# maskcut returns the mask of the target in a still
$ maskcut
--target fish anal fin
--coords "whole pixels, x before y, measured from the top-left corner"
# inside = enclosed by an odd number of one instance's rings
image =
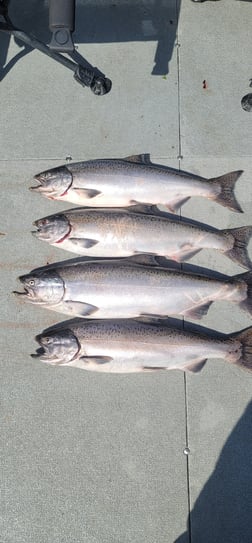
[[[168,369],[167,367],[155,366],[157,367],[153,366],[154,367],[150,366],[143,366],[141,369],[141,371],[146,372],[151,372],[163,370],[167,370]]]
[[[74,190],[79,196],[87,199],[91,199],[101,194],[101,191],[95,189],[85,188],[71,188],[71,190]]]
[[[184,370],[187,371],[194,373],[198,373],[202,370],[205,365],[207,361],[207,359],[201,359],[203,360],[193,362],[188,365],[185,366]]]
[[[87,249],[92,247],[98,243],[100,243],[96,240],[85,238],[69,238],[70,241],[75,245],[79,246],[83,248],[87,248]]]
[[[95,306],[84,302],[68,300],[64,302],[64,308],[67,309],[67,312],[75,316],[86,317],[91,315],[97,311],[98,307]]]
[[[194,249],[188,244],[183,246],[182,246],[181,250],[175,255],[174,255],[173,259],[178,262],[182,262],[188,260],[201,251],[201,248]]]
[[[145,164],[149,164],[151,163],[150,158],[150,154],[147,153],[145,154],[132,155],[124,158],[123,160],[127,161],[128,162],[138,163]]]
[[[209,309],[213,302],[214,301],[210,301],[187,310],[184,314],[184,316],[195,319],[199,320],[204,316],[206,315]]]
[[[190,198],[190,197],[183,198],[179,197],[166,203],[165,206],[171,213],[176,213],[182,205],[186,203]]]

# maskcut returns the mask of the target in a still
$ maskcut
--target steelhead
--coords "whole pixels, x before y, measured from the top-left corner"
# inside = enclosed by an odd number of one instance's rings
[[[204,335],[190,333],[161,324],[152,324],[129,320],[113,321],[95,321],[71,323],[66,323],[55,330],[48,330],[37,336],[36,340],[42,348],[38,354],[32,356],[39,357],[41,361],[51,365],[75,367],[93,371],[115,373],[150,372],[175,369],[197,373],[202,369],[208,359],[219,358],[245,369],[252,370],[252,327],[241,332],[224,336],[220,340],[210,334]]]
[[[149,315],[156,316],[181,315],[195,319],[199,319],[208,312],[209,308],[214,301],[226,300],[238,305],[252,315],[252,272],[248,272],[235,278],[216,279],[206,276],[170,270],[157,264],[153,256],[150,263],[150,256],[141,256],[141,260],[137,257],[131,259],[104,261],[87,261],[75,263],[66,263],[57,266],[41,268],[19,278],[25,291],[15,293],[18,297],[26,301],[55,311],[73,316],[104,319],[111,318],[131,318]]]
[[[144,154],[118,159],[100,159],[68,164],[42,172],[34,176],[34,180],[39,184],[31,189],[50,199],[66,201],[82,206],[95,207],[125,207],[141,203],[159,205],[164,205],[174,214],[191,196],[203,197],[214,201],[236,212],[242,212],[240,205],[236,200],[233,191],[236,182],[243,170],[228,173],[222,176],[211,179],[206,179],[196,175],[160,165],[151,163],[149,154]]]
[[[168,218],[151,207],[143,206],[137,210],[133,208],[119,209],[98,208],[94,209],[84,208],[75,208],[42,218],[34,222],[37,230],[32,232],[34,236],[52,245],[80,255],[94,257],[127,257],[135,254],[148,253],[163,256],[178,262],[184,262],[205,248],[217,250],[244,267],[251,268],[251,263],[246,249],[252,234],[252,226],[223,230],[215,230],[207,226],[198,225],[174,218]]]

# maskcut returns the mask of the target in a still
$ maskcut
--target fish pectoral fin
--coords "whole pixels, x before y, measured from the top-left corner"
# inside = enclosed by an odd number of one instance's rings
[[[166,203],[165,206],[171,213],[176,213],[182,205],[186,203],[190,198],[190,197],[183,198],[179,197]]]
[[[141,371],[146,372],[150,372],[163,370],[167,370],[169,368],[165,367],[160,367],[156,366],[158,367],[152,366],[154,367],[150,366],[143,366],[141,369]]]
[[[150,154],[146,153],[148,154],[141,154],[129,156],[122,159],[128,162],[138,163],[145,164],[151,164],[150,155]]]
[[[174,256],[174,260],[175,260],[178,262],[182,262],[193,257],[195,255],[201,251],[201,248],[197,249],[193,249],[188,245],[187,245],[183,247],[182,246],[181,251],[180,251]]]
[[[102,193],[101,192],[101,191],[95,189],[85,188],[71,188],[71,190],[73,190],[81,197],[85,197],[83,198],[89,199],[93,198]]]
[[[79,246],[83,248],[90,248],[99,243],[97,240],[85,238],[69,238],[73,244]]]
[[[200,372],[205,365],[207,361],[207,359],[203,359],[201,360],[196,362],[196,361],[191,363],[187,365],[183,368],[186,371],[190,371],[188,372],[196,373]]]
[[[84,302],[68,300],[64,302],[64,306],[67,310],[67,312],[74,315],[74,316],[78,316],[82,317],[91,315],[96,312],[99,308],[93,305]]]
[[[199,320],[204,316],[206,315],[209,309],[213,302],[214,301],[210,301],[203,304],[197,306],[188,310],[184,313],[183,312],[184,316]]]
[[[79,358],[87,364],[93,364],[100,365],[108,363],[113,360],[113,358],[108,356],[83,356]]]

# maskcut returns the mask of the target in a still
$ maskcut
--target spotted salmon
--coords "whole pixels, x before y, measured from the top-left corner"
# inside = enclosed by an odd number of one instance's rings
[[[39,184],[30,189],[40,193],[46,198],[71,202],[78,205],[92,207],[125,207],[141,203],[166,206],[173,214],[188,200],[193,196],[206,198],[216,202],[236,212],[243,212],[235,197],[233,190],[236,182],[242,173],[242,170],[231,172],[216,178],[208,179],[195,175],[191,173],[152,163],[148,154],[143,154],[119,159],[98,159],[75,163],[71,163],[42,172],[34,176],[34,180]]]
[[[245,369],[252,370],[252,328],[233,334],[216,337],[216,334],[201,334],[191,333],[159,323],[144,323],[133,320],[93,321],[86,322],[82,321],[73,323],[69,322],[38,335],[36,339],[42,349],[34,357],[39,356],[41,361],[51,365],[75,367],[91,371],[115,373],[150,372],[176,369],[195,373],[200,371],[208,359],[219,358]]]

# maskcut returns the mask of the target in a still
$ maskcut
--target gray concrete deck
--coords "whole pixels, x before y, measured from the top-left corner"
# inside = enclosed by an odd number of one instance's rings
[[[252,48],[251,38],[252,5],[250,1],[226,0],[197,4],[187,0],[154,1],[148,0],[83,0],[77,2],[75,40],[81,53],[113,80],[112,91],[107,96],[97,97],[74,81],[71,72],[36,51],[26,54],[8,71],[4,67],[21,49],[14,40],[0,34],[0,87],[1,105],[0,155],[1,207],[0,224],[1,268],[1,359],[2,469],[1,543],[252,543],[251,375],[218,360],[210,361],[199,375],[184,375],[178,372],[130,376],[102,375],[76,370],[44,366],[29,356],[36,348],[33,336],[62,318],[52,312],[18,303],[11,292],[17,287],[16,277],[35,267],[73,256],[39,242],[29,234],[35,219],[69,206],[48,201],[28,191],[32,176],[39,171],[61,163],[70,155],[74,161],[102,157],[119,157],[150,151],[152,160],[210,177],[237,169],[245,170],[235,190],[245,214],[239,215],[212,203],[192,200],[183,207],[182,214],[220,228],[252,224],[252,145],[251,114],[242,110],[240,100],[249,90]],[[40,39],[49,40],[45,2],[11,0],[11,13],[16,24],[34,32]],[[215,303],[201,324],[228,334],[251,325],[249,317],[230,304]],[[223,256],[206,251],[193,258],[192,263],[234,275],[244,271]],[[191,450],[188,457],[182,453],[186,445]]]

